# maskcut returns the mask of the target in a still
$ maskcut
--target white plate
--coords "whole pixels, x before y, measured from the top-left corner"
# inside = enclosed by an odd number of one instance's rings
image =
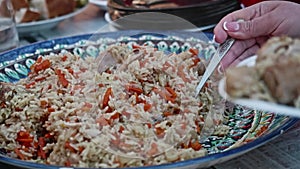
[[[107,7],[107,0],[89,0],[89,2],[94,4],[98,6],[102,9],[105,9],[106,11]]]
[[[226,92],[225,87],[226,84],[225,83],[226,79],[224,77],[219,83],[219,92],[222,97],[236,104],[242,105],[250,108],[264,111],[277,113],[279,114],[291,116],[300,118],[300,109],[293,107],[285,105],[275,103],[261,100],[252,99],[242,98],[236,99],[230,98]],[[254,66],[256,58],[256,56],[254,56],[247,59],[246,59],[237,65],[239,66]]]
[[[19,34],[31,33],[34,32],[49,29],[53,28],[58,25],[58,24],[64,20],[68,19],[82,12],[87,6],[86,4],[85,6],[75,10],[75,11],[68,14],[53,18],[49,19],[42,20],[25,23],[23,23],[17,24],[17,29]]]

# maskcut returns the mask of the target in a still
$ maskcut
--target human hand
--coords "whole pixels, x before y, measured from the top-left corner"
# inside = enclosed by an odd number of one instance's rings
[[[235,43],[223,59],[221,63],[224,68],[226,68],[231,65],[234,65],[246,58],[255,54],[262,44],[265,43],[268,38],[272,36],[276,36],[285,35],[293,37],[300,37],[300,24],[299,20],[300,14],[300,5],[296,3],[285,1],[265,1],[240,10],[234,12],[224,17],[216,26],[214,30],[215,37],[215,41],[219,43],[223,43],[229,36],[236,39]],[[242,19],[244,21],[238,21]]]

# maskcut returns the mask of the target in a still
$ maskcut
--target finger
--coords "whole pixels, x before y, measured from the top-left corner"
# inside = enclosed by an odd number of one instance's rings
[[[278,13],[280,11],[276,9],[281,2],[271,2],[265,1],[243,9],[233,12],[224,17],[216,26],[214,30],[217,42],[222,43],[225,41],[228,35],[234,38],[239,39],[246,39],[261,36],[272,34],[280,24],[284,22],[284,17],[278,17]],[[240,18],[244,20],[244,22],[239,22]],[[272,26],[266,26],[270,24]]]
[[[272,13],[271,13],[264,15],[265,16],[255,18],[249,21],[239,22],[225,22],[224,26],[228,29],[227,30],[228,35],[234,38],[239,39],[247,39],[252,38],[269,35],[273,33],[277,27],[277,19],[271,19],[274,18],[274,17]],[[267,26],[265,25],[272,25],[271,27]]]
[[[228,67],[231,63],[239,57],[248,49],[254,45],[256,44],[255,39],[248,39],[250,40],[245,40],[243,41],[237,40],[228,52],[224,57],[221,62],[221,65],[222,63],[224,67]]]
[[[240,19],[246,20],[250,20],[256,17],[255,9],[259,7],[258,6],[256,3],[255,5],[239,10],[238,10],[227,15],[223,18],[221,19],[219,23],[215,26],[214,31],[216,42],[221,43],[222,43],[226,40],[228,35],[227,36],[227,31],[222,27],[224,27],[224,23],[227,22],[227,23],[230,22],[236,21]]]
[[[257,44],[249,48],[243,53],[239,56],[241,57],[239,57],[230,64],[229,66],[235,66],[242,61],[247,58],[252,56],[256,54],[257,50],[260,48],[259,45],[258,46]]]
[[[227,40],[228,35],[226,31],[224,30],[222,26],[218,26],[218,24],[214,29],[215,40],[216,42],[221,43],[225,42],[226,38]]]
[[[232,17],[239,17],[243,18],[244,22],[239,22],[235,20],[224,21],[224,25],[226,29],[229,36],[239,39],[245,39],[257,37],[261,36],[272,35],[280,25],[284,23],[285,19],[284,17],[281,17],[277,15],[281,12],[278,8],[277,10],[279,4],[283,2],[272,3],[268,2],[263,2],[265,3],[259,3],[259,5],[255,6],[250,6],[253,8],[246,8],[245,12],[242,12],[240,15],[236,16],[236,15]],[[243,15],[249,12],[247,16]],[[251,11],[248,10],[250,9]]]

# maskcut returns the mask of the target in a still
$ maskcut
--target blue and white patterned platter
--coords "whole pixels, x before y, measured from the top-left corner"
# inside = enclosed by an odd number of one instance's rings
[[[95,34],[88,34],[51,40],[33,44],[19,48],[0,54],[0,82],[15,82],[22,78],[26,77],[29,71],[29,67],[33,64],[39,55],[45,55],[67,51],[69,51],[82,57],[89,56],[97,57],[100,52],[106,49],[108,45],[121,43],[128,44],[129,48],[133,44],[146,45],[150,45],[155,47],[159,50],[167,52],[174,52],[178,53],[192,48],[198,48],[202,57],[208,60],[216,50],[213,45],[203,41],[208,39],[197,33],[187,32],[152,32],[148,33],[143,31],[119,31],[119,32]],[[225,112],[225,117],[224,124],[230,129],[227,135],[219,134],[215,134],[202,141],[202,146],[208,150],[208,155],[206,156],[189,160],[156,166],[140,167],[145,169],[152,168],[156,169],[165,168],[199,168],[208,167],[231,159],[247,152],[259,146],[280,135],[284,131],[293,126],[298,120],[290,117],[277,115],[272,113],[248,109],[238,105],[233,105],[227,102],[228,106]],[[10,158],[0,151],[0,162],[10,167],[15,166],[26,168],[47,168],[51,169],[66,168],[61,166],[53,166],[28,162]],[[207,34],[208,38],[211,39],[212,34]]]

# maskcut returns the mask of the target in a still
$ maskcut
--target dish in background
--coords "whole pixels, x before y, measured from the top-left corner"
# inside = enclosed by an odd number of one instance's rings
[[[241,7],[240,3],[236,0],[217,0],[211,1],[207,0],[203,1],[196,0],[192,1],[158,0],[160,1],[154,0],[150,2],[156,7],[152,7],[147,4],[143,5],[145,6],[130,5],[124,2],[130,2],[132,1],[114,0],[108,0],[108,11],[110,18],[114,21],[125,16],[126,16],[138,13],[149,12],[156,12],[165,13],[179,17],[188,21],[197,27],[203,27],[216,24],[222,17],[231,12],[240,9]],[[161,18],[151,17],[153,18],[148,17],[147,22],[155,23],[161,21]],[[181,2],[179,3],[171,3],[174,5],[166,6],[158,6],[163,5],[170,2]],[[145,2],[145,0],[139,0],[136,2]]]
[[[220,94],[223,98],[228,99],[234,103],[237,104],[245,106],[250,108],[253,109],[264,111],[272,112],[284,115],[296,117],[300,118],[300,109],[294,107],[281,104],[277,104],[277,103],[260,100],[244,98],[237,98],[239,99],[230,98],[226,92],[226,77],[224,77],[224,78],[220,80],[219,87],[218,89]],[[253,56],[244,60],[237,65],[238,66],[246,66],[250,67],[255,65],[255,61],[257,57],[258,56]]]
[[[86,5],[82,7],[77,9],[74,11],[68,14],[64,15],[49,19],[42,20],[30,22],[25,23],[21,23],[17,24],[17,29],[19,34],[22,36],[23,34],[37,32],[39,31],[51,29],[55,27],[61,22],[74,16],[84,11],[87,6],[88,5]]]
[[[122,18],[115,21],[112,20],[108,12],[106,12],[104,16],[104,19],[108,22],[110,30],[113,31],[119,30],[134,29],[141,29],[139,28],[148,29],[146,28],[150,29],[152,28],[147,25],[152,25],[151,21],[147,23],[147,20],[143,19],[137,19],[134,14],[129,16],[126,16]],[[167,14],[161,13],[151,13],[150,11],[150,15],[155,16],[153,15],[158,15],[162,16],[163,15],[168,17],[166,18],[172,18],[176,17],[177,22],[185,22],[188,24],[184,24],[176,29],[176,27],[169,27],[162,29],[161,25],[159,26],[160,30],[165,30],[163,29],[171,30],[173,29],[191,32],[195,32],[206,31],[211,29],[216,25],[214,24],[201,27],[197,27],[188,22],[181,18]],[[174,25],[174,20],[166,19],[165,18],[165,22],[161,24],[165,24]],[[142,13],[145,17],[149,18],[149,13]],[[158,30],[157,26],[156,29]],[[129,19],[132,18],[134,19]]]
[[[90,3],[94,4],[98,6],[102,9],[107,10],[107,0],[89,0],[89,4]]]
[[[152,45],[163,51],[179,52],[193,47],[198,48],[202,40],[198,38],[198,33],[184,32],[160,32],[134,31],[119,31],[119,32],[96,34],[90,34],[57,39],[36,43],[3,53],[0,58],[0,81],[11,82],[18,80],[27,75],[29,67],[40,54],[44,55],[52,53],[57,53],[66,50],[84,57],[88,55],[95,57],[109,45],[117,43],[126,43],[129,47],[133,44],[145,45],[144,44]],[[211,166],[231,159],[247,152],[269,141],[278,136],[297,122],[297,120],[286,116],[282,116],[270,113],[247,109],[238,105],[233,105],[229,102],[225,114],[226,124],[231,128],[227,135],[212,135],[201,144],[209,151],[209,155],[202,157],[184,161],[155,166],[156,169],[169,168],[195,168]],[[44,168],[57,169],[62,167],[56,166],[52,166],[23,161],[15,159],[9,158],[1,151],[0,158],[0,162],[7,164],[9,167],[14,166],[21,166],[24,168]],[[213,50],[208,47],[204,47],[201,53],[202,57],[206,58],[211,56]],[[144,168],[155,168],[153,166],[143,167]]]

